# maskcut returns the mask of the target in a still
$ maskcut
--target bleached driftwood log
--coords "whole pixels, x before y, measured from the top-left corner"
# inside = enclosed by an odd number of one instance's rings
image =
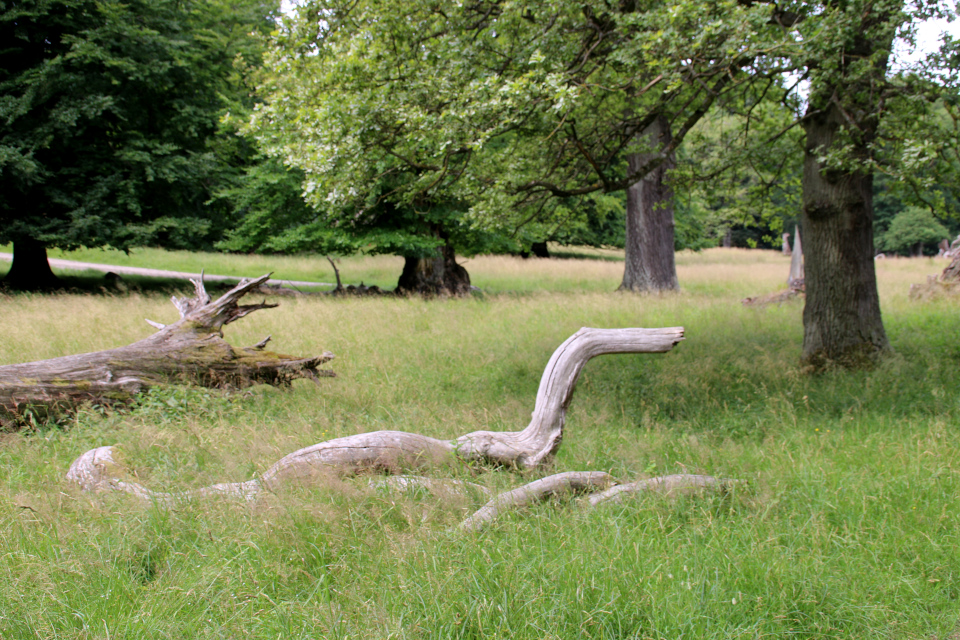
[[[334,356],[328,352],[313,357],[301,358],[263,350],[270,337],[251,347],[236,349],[223,339],[222,330],[224,326],[258,310],[278,306],[274,304],[239,305],[238,299],[270,278],[268,274],[252,280],[244,280],[217,300],[212,301],[201,280],[194,282],[195,298],[172,298],[182,318],[167,326],[148,320],[158,331],[147,338],[119,348],[28,363],[0,366],[0,424],[6,428],[15,427],[19,416],[28,408],[50,410],[70,409],[83,402],[114,403],[126,400],[145,388],[158,383],[181,381],[216,387],[243,387],[258,383],[277,384],[299,378],[315,379],[319,376],[332,376],[333,372],[317,369]]]
[[[539,465],[554,455],[561,444],[566,413],[580,373],[585,363],[598,355],[616,353],[660,353],[668,351],[683,339],[683,327],[660,329],[603,329],[583,328],[570,337],[555,351],[543,373],[531,422],[524,430],[516,432],[478,431],[447,441],[416,434],[396,431],[380,431],[349,436],[319,443],[288,454],[272,466],[257,479],[249,482],[217,485],[213,493],[232,493],[252,497],[261,489],[274,490],[286,483],[329,474],[353,475],[362,470],[393,474],[416,469],[433,468],[461,461],[476,462],[528,469]],[[117,467],[110,447],[102,447],[81,455],[71,466],[67,477],[88,491],[120,490],[147,497],[158,496],[139,485],[133,486],[112,473]],[[190,495],[197,495],[206,490],[202,489]]]
[[[616,483],[614,479],[608,472],[567,472],[553,475],[540,479],[518,488],[501,494],[491,500],[460,524],[462,530],[480,530],[506,511],[519,509],[558,495],[591,493],[606,488]]]
[[[589,506],[623,501],[624,496],[646,492],[653,492],[665,495],[676,495],[682,493],[692,493],[710,489],[725,491],[737,484],[738,480],[722,479],[701,475],[681,474],[651,478],[620,485],[613,477],[604,472],[567,472],[549,476],[496,496],[460,524],[462,530],[479,531],[506,512],[518,510],[554,497],[565,497],[573,495],[586,495]]]

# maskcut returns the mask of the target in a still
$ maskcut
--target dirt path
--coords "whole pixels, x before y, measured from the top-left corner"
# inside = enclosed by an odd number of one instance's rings
[[[71,270],[88,270],[99,271],[104,273],[111,272],[123,275],[137,275],[141,276],[163,278],[196,279],[200,278],[201,274],[195,273],[101,264],[58,259],[50,259],[49,262],[52,268]],[[334,283],[270,279],[267,284],[276,286],[297,287],[335,287]],[[239,276],[229,276],[203,273],[204,282],[237,282],[242,278]],[[11,261],[13,255],[9,253],[0,253],[0,261]]]

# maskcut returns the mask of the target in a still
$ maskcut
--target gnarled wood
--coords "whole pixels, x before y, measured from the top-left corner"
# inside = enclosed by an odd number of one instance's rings
[[[258,383],[277,384],[300,378],[316,379],[320,376],[333,376],[332,372],[320,370],[318,366],[334,357],[328,352],[312,357],[300,358],[263,350],[266,340],[248,348],[234,348],[222,338],[222,330],[224,326],[258,310],[278,306],[273,304],[239,305],[239,299],[269,278],[268,274],[252,280],[245,280],[213,302],[199,279],[194,281],[195,297],[171,299],[182,317],[176,322],[167,326],[148,320],[159,331],[141,341],[119,348],[28,363],[0,366],[0,423],[6,427],[15,426],[18,418],[26,408],[69,409],[83,402],[112,403],[126,400],[146,387],[160,383],[182,381],[217,387],[243,387]]]
[[[555,453],[561,444],[566,413],[582,368],[592,358],[603,354],[626,353],[662,353],[670,350],[683,339],[683,327],[655,329],[629,328],[619,329],[582,328],[569,338],[555,351],[542,375],[532,419],[529,425],[521,432],[500,432],[478,431],[464,435],[456,440],[457,455],[463,459],[478,460],[527,468],[535,467]]]
[[[594,356],[615,353],[660,353],[668,351],[683,339],[683,327],[659,329],[605,329],[583,328],[570,337],[554,352],[543,373],[531,422],[524,430],[516,432],[478,431],[447,441],[399,431],[381,431],[349,436],[319,443],[288,454],[272,466],[256,480],[245,483],[216,485],[216,493],[237,493],[251,498],[262,489],[275,490],[284,484],[327,474],[350,475],[365,471],[395,474],[410,470],[438,467],[460,461],[478,462],[520,468],[534,468],[553,456],[561,444],[566,413],[582,368]],[[124,481],[111,472],[117,469],[110,447],[102,447],[81,455],[71,466],[67,478],[89,491],[118,490],[149,498],[161,496]],[[203,489],[190,495],[202,495]]]

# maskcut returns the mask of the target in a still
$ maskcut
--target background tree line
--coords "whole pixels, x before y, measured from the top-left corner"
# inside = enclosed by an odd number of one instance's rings
[[[398,254],[406,258],[399,290],[463,293],[470,280],[456,256],[488,252],[526,252],[546,240],[626,247],[623,290],[660,291],[678,288],[673,250],[709,246],[728,231],[738,244],[766,247],[797,222],[803,230],[808,290],[803,357],[837,359],[887,350],[872,261],[875,249],[908,252],[956,231],[957,47],[949,37],[939,51],[910,66],[890,67],[894,41],[913,38],[919,20],[950,15],[950,3],[879,0],[804,2],[649,0],[554,2],[536,5],[483,0],[461,4],[310,0],[285,17],[274,3],[59,1],[4,3],[2,91],[0,242],[13,242],[15,259],[7,282],[20,287],[48,286],[54,277],[45,266],[45,247],[160,245],[242,251]]]

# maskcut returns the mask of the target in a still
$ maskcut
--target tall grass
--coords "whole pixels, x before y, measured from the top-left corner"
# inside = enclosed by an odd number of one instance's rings
[[[225,329],[233,344],[251,344],[272,333],[277,349],[305,355],[331,349],[338,378],[281,390],[260,388],[234,395],[187,388],[155,389],[124,413],[88,406],[64,425],[44,425],[2,437],[0,448],[0,637],[7,638],[429,638],[949,638],[960,614],[960,390],[960,322],[955,301],[912,303],[905,290],[943,266],[930,260],[891,260],[878,264],[885,323],[897,353],[870,371],[805,374],[798,365],[802,307],[798,304],[746,310],[738,298],[776,290],[786,275],[786,260],[771,252],[715,251],[677,256],[683,293],[666,297],[615,294],[622,265],[610,260],[477,258],[466,265],[486,295],[457,301],[380,298],[282,300],[278,309],[259,312]],[[140,504],[128,496],[81,494],[62,481],[71,459],[93,446],[120,443],[128,473],[152,488],[175,490],[252,477],[285,453],[320,440],[376,429],[401,429],[446,438],[480,428],[515,429],[527,423],[543,366],[556,346],[580,326],[664,326],[685,325],[687,339],[668,355],[604,356],[587,365],[577,388],[563,445],[550,470],[607,470],[622,478],[686,471],[745,479],[747,484],[732,494],[670,500],[649,496],[591,511],[579,503],[549,503],[508,517],[481,534],[458,533],[454,526],[483,500],[371,489],[363,478],[288,489],[246,506],[229,500],[189,501],[170,508]],[[64,295],[0,297],[0,364],[117,346],[150,334],[143,317],[169,322],[177,313],[160,295],[86,296]],[[445,472],[502,490],[536,477],[494,469],[452,469]],[[381,268],[357,259],[356,273]]]

